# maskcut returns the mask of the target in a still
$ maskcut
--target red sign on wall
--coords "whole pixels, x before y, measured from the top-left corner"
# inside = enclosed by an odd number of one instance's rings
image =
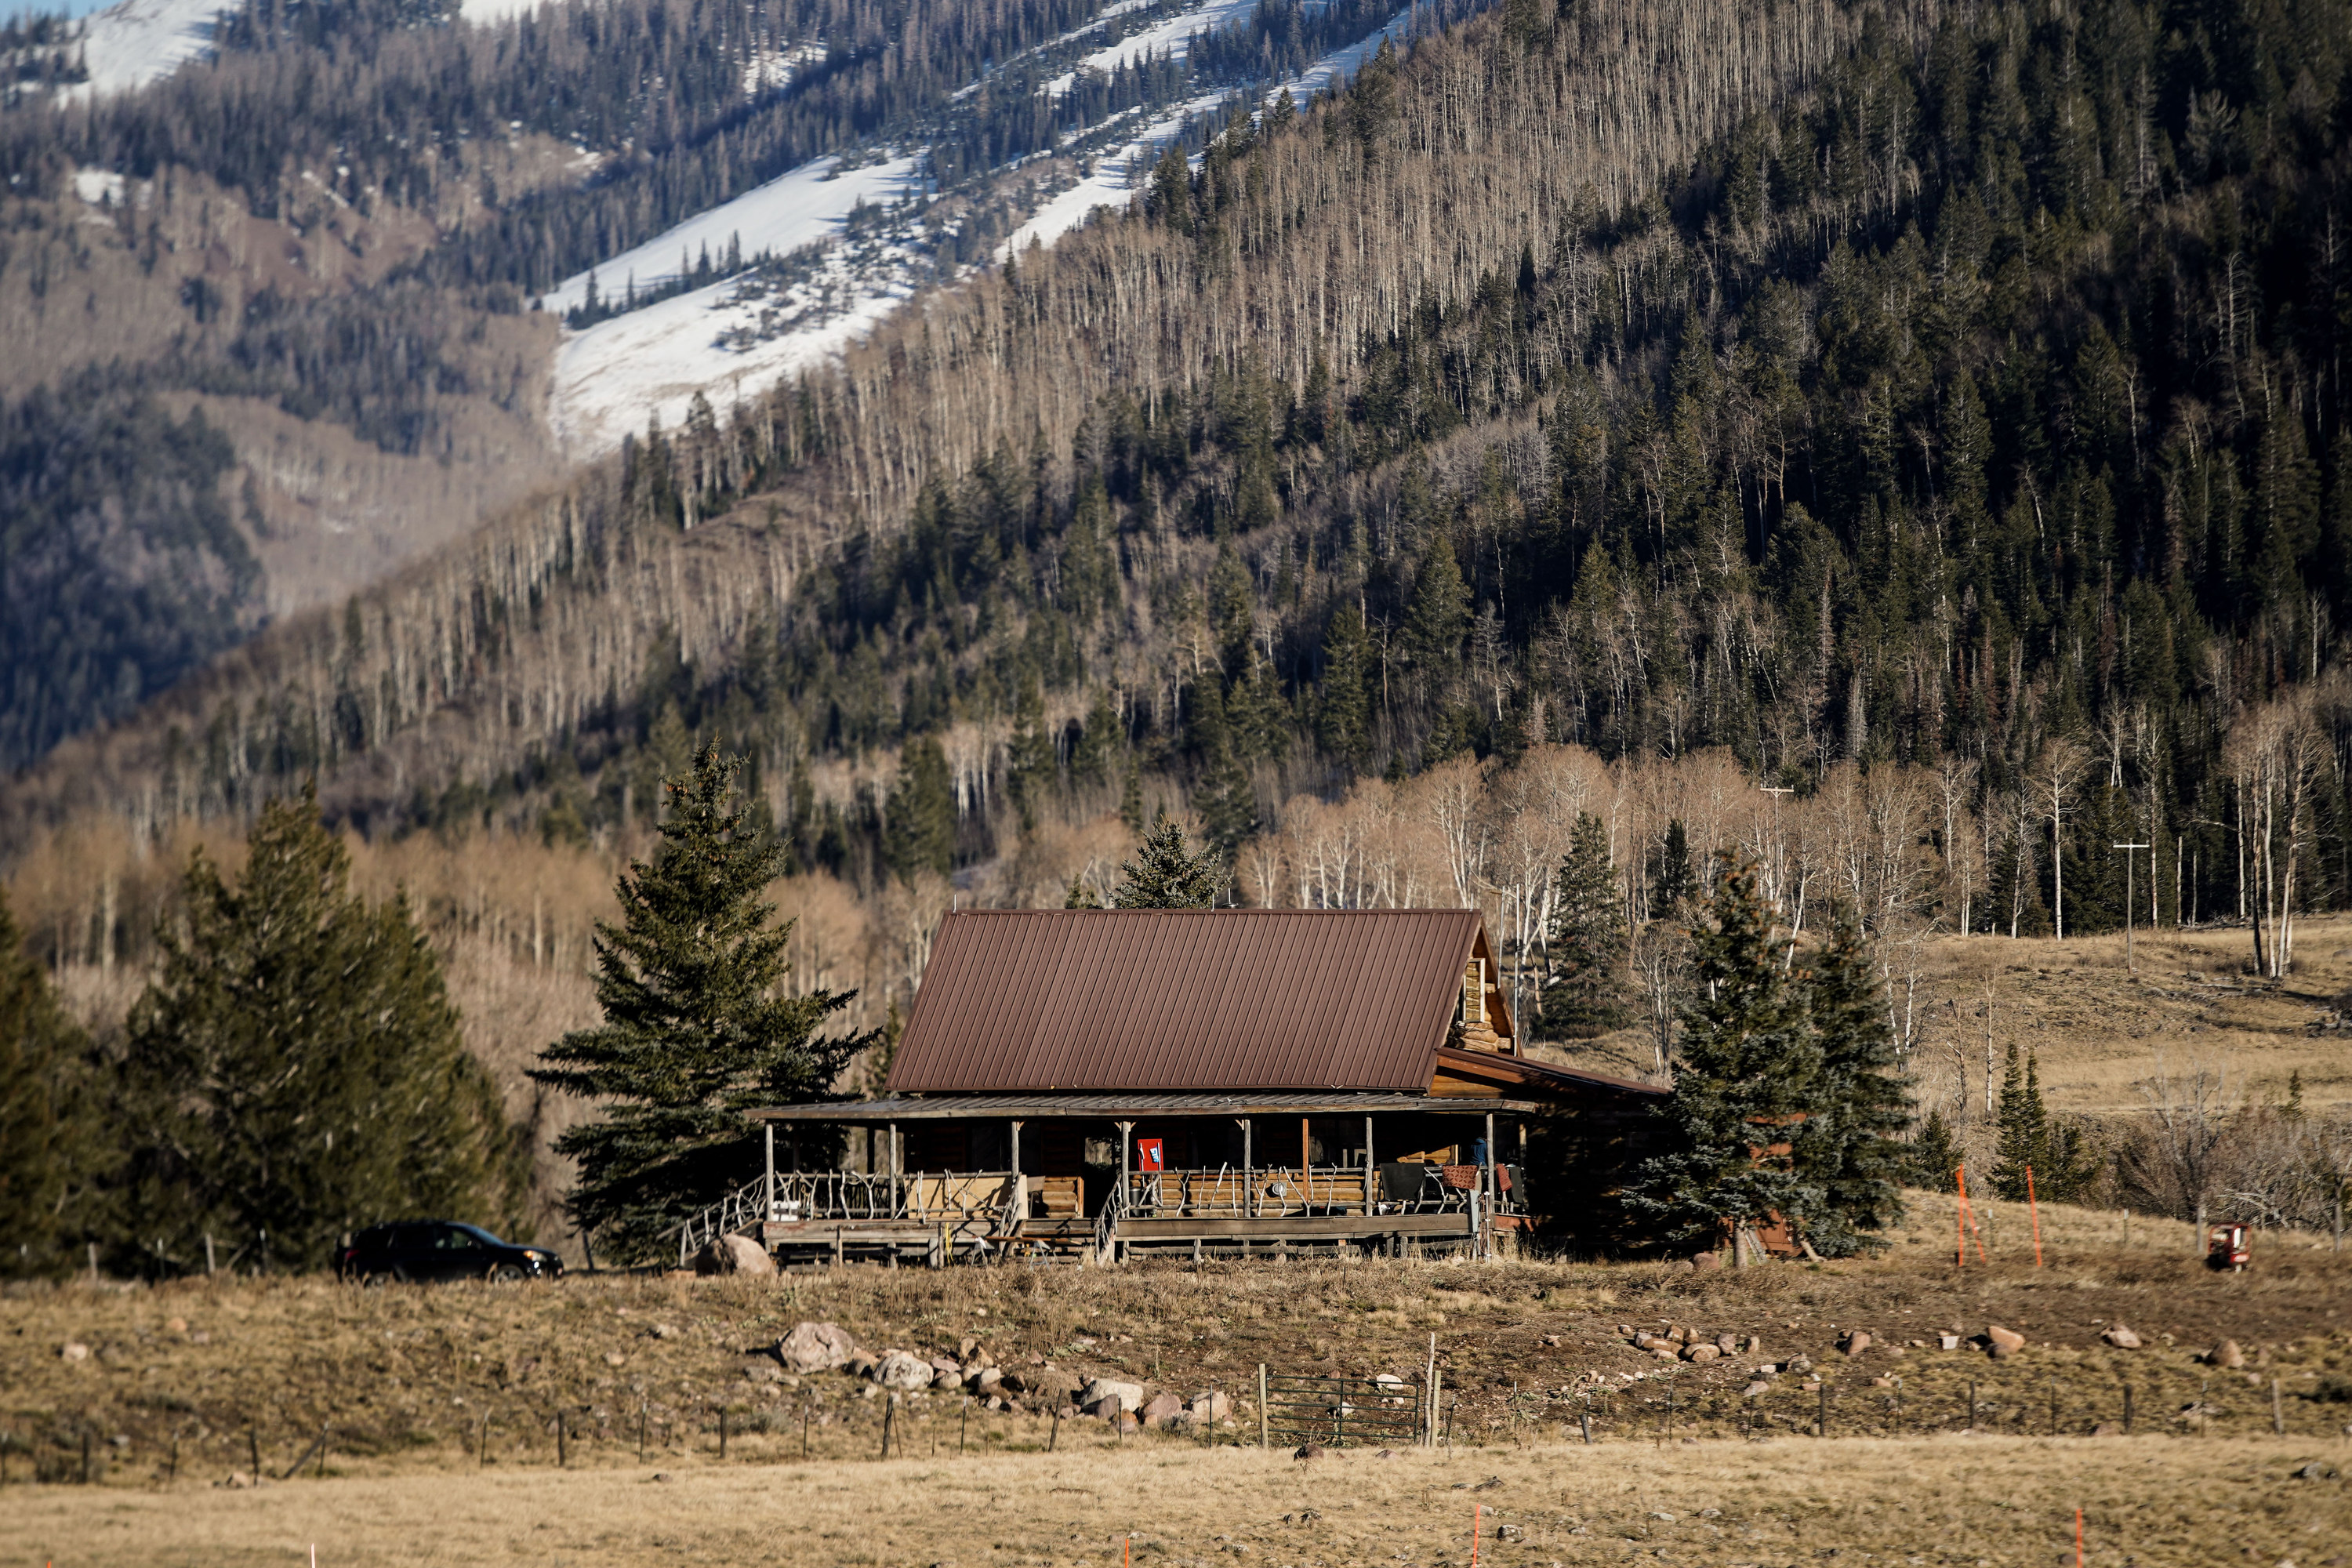
[[[1156,1138],[1136,1140],[1139,1171],[1152,1173],[1164,1171],[1163,1141]]]

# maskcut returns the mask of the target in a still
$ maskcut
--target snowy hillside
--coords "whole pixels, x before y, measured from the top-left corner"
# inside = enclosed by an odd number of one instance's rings
[[[209,47],[219,13],[236,10],[236,0],[119,0],[116,4],[89,16],[82,43],[89,73],[88,81],[68,90],[77,95],[130,90],[161,79]]]
[[[694,282],[738,251],[746,266],[735,275],[625,310],[566,334],[557,353],[550,400],[550,421],[567,452],[583,457],[611,449],[656,415],[666,428],[677,426],[698,392],[719,410],[843,351],[942,270],[915,220],[929,195],[920,149],[854,168],[820,158],[599,264],[592,270],[600,310]],[[1130,175],[1148,169],[1167,144],[1231,99],[1222,89],[1173,104],[1126,110],[1063,142],[1063,156],[1089,160],[1090,174],[1045,197],[994,254],[1055,241],[1099,208],[1131,201]],[[1206,0],[1150,22],[1115,43],[1070,58],[1100,26],[1141,6],[1120,3],[1047,47],[1073,70],[1045,84],[1047,94],[1064,91],[1081,68],[1106,71],[1150,54],[1181,58],[1196,34],[1248,19],[1260,0]],[[1355,73],[1385,37],[1403,38],[1411,9],[1398,11],[1378,30],[1319,59],[1282,86],[1301,101]],[[541,298],[544,309],[572,313],[588,302],[591,271],[581,271]]]

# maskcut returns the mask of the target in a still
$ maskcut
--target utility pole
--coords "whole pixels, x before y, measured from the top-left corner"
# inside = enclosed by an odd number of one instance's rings
[[[2135,852],[2143,849],[2152,849],[2152,845],[2145,843],[2116,843],[2111,847],[2126,853],[2126,973],[2136,973],[2133,946],[2133,917]],[[2152,856],[2152,880],[2156,875]]]

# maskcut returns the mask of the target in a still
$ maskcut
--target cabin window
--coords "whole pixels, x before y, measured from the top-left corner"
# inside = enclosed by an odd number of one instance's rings
[[[1461,1021],[1465,1025],[1482,1025],[1488,1022],[1485,999],[1485,960],[1474,958],[1466,964],[1464,977],[1461,1005]]]

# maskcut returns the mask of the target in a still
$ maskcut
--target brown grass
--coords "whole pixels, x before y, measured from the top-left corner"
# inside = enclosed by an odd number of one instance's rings
[[[1190,1452],[1151,1444],[1055,1454],[922,1455],[901,1461],[618,1467],[586,1473],[500,1468],[458,1478],[345,1478],[230,1491],[191,1482],[131,1489],[55,1487],[10,1492],[0,1562],[299,1563],[315,1542],[320,1563],[545,1562],[580,1568],[658,1560],[845,1564],[1008,1565],[1466,1563],[1475,1509],[1482,1563],[1812,1563],[1832,1561],[2054,1564],[2073,1562],[2075,1509],[2082,1509],[2087,1564],[2340,1563],[2352,1523],[2343,1480],[2291,1479],[2305,1464],[2347,1459],[2341,1442],[1972,1438],[1841,1443],[1832,1458],[1810,1440],[1554,1446],[1519,1450],[1335,1455],[1307,1464],[1243,1447]]]

